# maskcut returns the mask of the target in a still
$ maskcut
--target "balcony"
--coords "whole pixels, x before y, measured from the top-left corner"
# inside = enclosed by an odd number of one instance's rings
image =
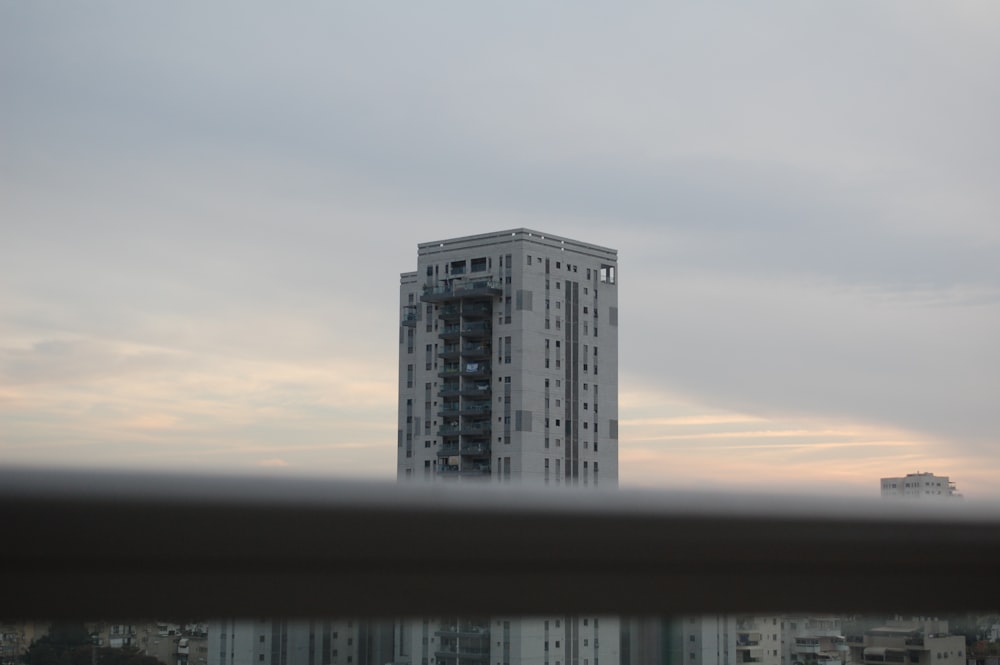
[[[401,319],[401,324],[408,327],[415,327],[419,319],[419,315],[416,306],[405,306],[402,308]]]
[[[489,363],[479,362],[468,362],[461,365],[461,375],[466,377],[477,378],[491,377],[491,369]]]
[[[468,358],[478,358],[489,357],[491,353],[491,347],[487,344],[464,344],[461,349],[461,356]]]
[[[451,443],[447,444],[442,444],[439,448],[437,452],[437,457],[447,457],[454,456],[459,454],[459,445],[456,443]]]
[[[471,624],[464,624],[462,625],[454,625],[441,630],[435,631],[434,636],[448,638],[480,638],[488,641],[490,634],[489,627]]]
[[[462,315],[467,318],[490,318],[493,311],[492,305],[488,303],[469,303],[464,307],[462,309]]]
[[[461,334],[461,326],[457,324],[444,325],[439,331],[439,337],[444,340],[457,339]]]
[[[486,297],[493,297],[503,294],[502,284],[499,280],[483,279],[478,280],[456,281],[435,286],[425,286],[424,291],[420,298],[422,302],[440,303],[467,298]]]
[[[480,321],[478,322],[467,322],[461,325],[461,336],[466,337],[475,338],[479,337],[490,336],[492,328],[490,322],[486,321]]]
[[[462,352],[458,344],[449,344],[442,347],[438,353],[438,357],[445,360],[457,360],[462,353]]]
[[[490,445],[487,443],[474,443],[472,444],[463,444],[461,447],[461,455],[473,457],[480,457],[484,456],[488,457],[490,454]]]
[[[488,647],[483,651],[436,651],[434,656],[438,659],[438,663],[442,663],[446,665],[463,662],[469,660],[488,662],[490,656]]]
[[[437,413],[441,417],[446,418],[459,416],[461,412],[459,403],[457,402],[443,402]]]
[[[905,650],[891,647],[866,647],[863,653],[863,662],[867,664],[898,663],[905,663]]]
[[[487,420],[476,422],[466,422],[462,424],[459,433],[464,436],[488,436],[491,432],[491,423]]]
[[[458,320],[462,313],[460,308],[456,305],[449,305],[441,307],[438,311],[439,317],[443,320],[449,321],[450,320]]]
[[[463,401],[460,410],[461,415],[470,415],[474,416],[479,415],[488,415],[492,413],[492,401],[480,400],[478,401]]]
[[[491,399],[491,386],[489,381],[477,381],[475,382],[468,382],[461,388],[461,395],[466,397],[486,399]]]

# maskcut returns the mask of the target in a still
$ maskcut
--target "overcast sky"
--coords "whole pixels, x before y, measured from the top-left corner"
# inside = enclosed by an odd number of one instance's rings
[[[620,253],[621,482],[627,486],[878,494],[878,477],[925,470],[951,476],[969,497],[1000,496],[1000,5],[992,2],[684,3],[301,3],[293,10],[271,3],[0,1],[0,464],[383,477],[394,476],[399,272],[416,269],[416,243],[521,226],[617,248]]]

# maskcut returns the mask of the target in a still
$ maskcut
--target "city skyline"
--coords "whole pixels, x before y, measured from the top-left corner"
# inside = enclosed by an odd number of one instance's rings
[[[998,86],[1000,9],[979,4],[740,8],[570,6],[426,9],[322,8],[295,16],[252,3],[235,15],[218,8],[142,7],[112,2],[85,9],[8,4],[0,8],[0,75],[9,99],[0,110],[0,464],[392,478],[395,470],[397,274],[420,242],[523,226],[619,249],[621,259],[620,486],[877,494],[879,478],[927,470],[953,478],[967,498],[997,498],[1000,373],[1000,274]]]

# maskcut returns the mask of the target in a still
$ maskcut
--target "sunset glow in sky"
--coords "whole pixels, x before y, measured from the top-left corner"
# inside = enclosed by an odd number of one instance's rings
[[[266,3],[1,3],[0,8],[0,390],[0,466],[42,466],[392,478],[395,471],[398,276],[416,266],[416,243],[524,226],[620,250],[620,482],[622,486],[877,495],[879,477],[926,470],[951,477],[967,497],[1000,498],[1000,42],[1000,6],[986,2],[919,2],[670,4],[558,3],[306,4],[293,10]]]

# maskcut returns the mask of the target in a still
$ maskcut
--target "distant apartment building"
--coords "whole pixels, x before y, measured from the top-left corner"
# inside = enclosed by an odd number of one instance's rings
[[[840,617],[797,615],[709,615],[685,617],[665,622],[650,622],[637,626],[630,621],[629,660],[625,661],[630,665],[645,665],[650,662],[672,665],[734,665],[750,663],[764,665],[847,665],[849,653]]]
[[[392,659],[392,629],[390,624],[383,632],[381,623],[346,620],[314,619],[289,620],[260,618],[240,620],[217,620],[208,624],[208,665],[336,665],[385,664]]]
[[[417,271],[401,273],[400,289],[398,447],[398,477],[437,481],[457,479],[543,483],[554,485],[616,485],[618,477],[618,326],[617,251],[524,228],[418,244]]]
[[[783,665],[845,665],[848,661],[849,651],[843,631],[841,617],[821,616],[785,616],[781,622],[783,631]]]
[[[965,636],[950,634],[947,620],[920,620],[889,620],[883,625],[866,630],[863,634],[850,633],[845,636],[849,649],[851,662],[861,665],[880,665],[895,664],[918,665],[966,665]]]
[[[755,663],[763,665],[782,665],[782,619],[778,616],[718,615],[704,615],[679,618],[670,622],[663,637],[666,660],[656,661],[679,665],[733,665],[745,663]],[[631,663],[638,665],[639,661],[632,657]]]
[[[946,476],[939,476],[926,472],[910,473],[903,477],[881,478],[881,496],[885,498],[926,499],[960,498],[961,494],[957,492],[955,484]]]
[[[19,663],[34,640],[44,635],[48,629],[47,622],[23,621],[8,621],[0,623],[0,664],[5,665]]]

